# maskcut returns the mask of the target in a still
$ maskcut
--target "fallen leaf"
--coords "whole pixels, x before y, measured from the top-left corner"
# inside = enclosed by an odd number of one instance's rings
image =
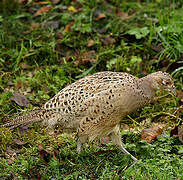
[[[120,16],[122,20],[130,19],[131,18],[136,15],[136,12],[132,13],[134,14],[129,15],[128,13],[123,12],[119,12],[118,11],[117,16]]]
[[[14,92],[12,97],[10,99],[16,103],[20,106],[25,107],[27,107],[31,105],[30,103],[24,95],[17,93],[19,92]]]
[[[51,157],[51,153],[47,150],[43,148],[42,144],[41,144],[37,146],[39,147],[38,148],[40,153],[40,157],[44,159],[46,163],[47,162],[48,163],[50,161]]]
[[[94,19],[97,21],[106,17],[107,16],[103,13],[99,13],[97,17]]]
[[[88,41],[87,47],[90,47],[94,45],[94,41],[93,40],[89,40],[91,41]]]
[[[18,145],[22,146],[26,144],[28,143],[26,142],[22,142],[22,141],[18,139],[14,139],[14,143]]]
[[[73,6],[69,6],[68,9],[70,12],[75,12],[73,13],[77,12],[77,9]]]
[[[19,80],[16,85],[16,89],[17,89],[21,88],[22,84]]]
[[[67,24],[64,29],[64,32],[70,32],[71,30],[71,28],[74,24],[74,22],[70,22],[72,23]]]
[[[111,45],[115,43],[116,41],[114,38],[110,37],[110,35],[107,36],[101,39],[101,41],[103,44],[107,46],[107,45]]]
[[[162,132],[162,127],[157,125],[157,126],[145,129],[141,132],[141,140],[145,140],[146,141],[149,143],[150,143],[157,139],[157,136],[161,134]]]
[[[95,51],[93,49],[92,51],[88,51],[82,54],[81,54],[77,52],[76,51],[75,57],[76,55],[76,60],[74,62],[75,66],[78,66],[82,64],[92,63],[96,63],[95,55]]]
[[[123,19],[124,17],[124,19],[128,17],[129,17],[128,13],[126,13],[122,11],[118,10],[116,15],[121,17]]]
[[[31,67],[26,63],[22,63],[21,65],[22,69],[27,69]]]
[[[35,14],[34,12],[34,16],[38,16],[44,13],[46,13],[51,9],[53,8],[50,6],[45,6],[41,7]]]
[[[52,0],[50,1],[54,4],[57,4],[61,1],[59,0]]]
[[[183,106],[179,106],[177,110],[178,111],[183,111]]]
[[[19,5],[20,4],[27,3],[29,1],[27,0],[18,0]]]
[[[37,3],[42,5],[49,4],[49,2],[47,1],[38,1]]]
[[[30,27],[30,29],[31,31],[37,29],[39,27],[40,23],[32,23]]]
[[[54,150],[53,155],[53,159],[57,160],[58,162],[58,157],[57,159],[58,155],[58,152],[55,152]]]

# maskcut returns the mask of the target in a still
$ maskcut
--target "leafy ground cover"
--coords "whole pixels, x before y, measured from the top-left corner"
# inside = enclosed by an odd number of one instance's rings
[[[135,164],[132,160],[114,147],[111,142],[97,141],[85,146],[84,152],[79,156],[76,152],[76,141],[75,134],[60,133],[58,129],[53,133],[37,124],[33,125],[26,131],[21,132],[16,130],[0,134],[0,179],[183,179],[183,146],[180,140],[171,136],[171,129],[180,124],[182,119],[183,87],[183,30],[182,1],[174,0],[140,1],[96,1],[92,0],[88,1],[78,0],[71,1],[65,0],[18,0],[5,0],[0,2],[0,49],[0,120],[2,124],[8,117],[20,110],[40,106],[65,86],[84,76],[100,71],[124,71],[140,77],[152,72],[160,70],[165,70],[173,76],[177,90],[177,98],[165,93],[157,93],[157,98],[154,103],[126,117],[121,123],[125,130],[121,132],[127,149],[141,161]],[[149,127],[154,123],[164,127],[164,132],[151,144],[141,140],[140,135],[142,129]]]

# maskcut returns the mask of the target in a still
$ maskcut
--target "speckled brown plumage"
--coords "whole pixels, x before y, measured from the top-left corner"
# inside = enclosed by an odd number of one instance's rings
[[[64,129],[71,129],[77,131],[79,137],[77,150],[80,154],[82,144],[86,142],[89,138],[90,142],[97,137],[109,135],[112,140],[124,153],[130,154],[123,147],[121,140],[119,126],[120,120],[126,115],[135,110],[148,104],[153,98],[157,89],[163,89],[175,92],[173,81],[169,74],[164,72],[159,71],[146,76],[140,79],[127,73],[117,72],[100,72],[79,80],[63,89],[45,104],[41,109],[33,111],[16,118],[11,122],[1,126],[2,127],[8,127],[13,128],[22,125],[34,122],[41,121],[47,126],[52,127],[57,124]],[[137,159],[132,156],[135,161]]]

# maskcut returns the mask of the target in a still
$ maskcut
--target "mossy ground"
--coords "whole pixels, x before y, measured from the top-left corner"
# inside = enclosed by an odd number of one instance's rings
[[[81,0],[73,1],[64,0],[64,1],[33,0],[27,1],[6,0],[0,2],[0,48],[0,104],[1,124],[10,115],[26,107],[21,107],[12,101],[12,93],[16,91],[26,96],[32,107],[40,106],[65,86],[86,75],[101,71],[124,71],[140,77],[159,70],[165,70],[173,76],[177,90],[182,94],[183,84],[183,30],[182,1],[159,0],[155,1],[114,1],[85,1]],[[80,156],[76,152],[76,139],[74,134],[70,135],[50,132],[37,124],[30,127],[25,136],[15,130],[0,135],[0,179],[183,179],[183,146],[179,140],[170,136],[170,127],[178,124],[182,117],[181,105],[182,99],[166,93],[157,93],[157,100],[152,104],[126,117],[122,122],[128,124],[126,130],[121,132],[126,148],[141,161],[134,165],[132,160],[114,147],[111,143],[103,145],[97,142],[85,146],[84,151]],[[165,131],[154,143],[148,144],[140,140],[140,133],[143,128],[151,126],[152,123],[160,123],[164,125]]]

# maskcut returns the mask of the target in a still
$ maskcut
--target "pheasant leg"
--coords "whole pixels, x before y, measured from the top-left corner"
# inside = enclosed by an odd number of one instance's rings
[[[114,132],[111,133],[110,136],[112,140],[112,142],[116,145],[117,145],[118,148],[126,154],[130,155],[131,157],[134,161],[138,161],[135,157],[128,152],[123,146],[123,145],[120,134],[119,126],[117,126],[114,128]]]
[[[80,154],[82,150],[82,146],[87,140],[87,136],[80,136],[77,142],[77,150],[78,154]]]

